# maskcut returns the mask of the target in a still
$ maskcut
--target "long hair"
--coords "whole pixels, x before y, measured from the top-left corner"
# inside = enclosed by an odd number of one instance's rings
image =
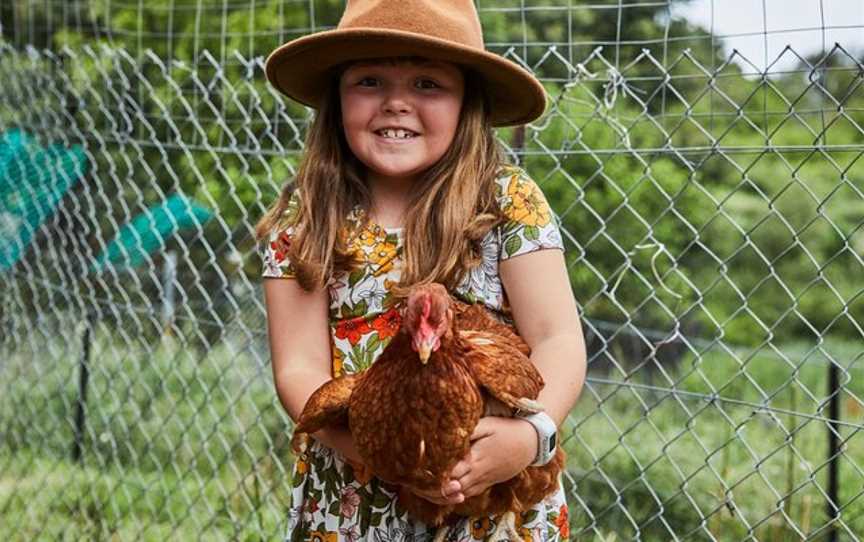
[[[480,243],[486,233],[506,219],[497,203],[495,181],[506,159],[489,121],[489,104],[481,76],[468,67],[459,65],[465,77],[465,88],[458,126],[453,141],[441,159],[419,175],[412,190],[405,216],[400,282],[390,289],[398,299],[407,295],[408,286],[440,281],[449,291],[460,283],[465,272],[481,262]],[[354,156],[345,140],[338,83],[349,62],[332,68],[329,85],[308,131],[304,150],[294,182],[286,182],[278,199],[266,212],[254,227],[258,242],[283,225],[282,218],[295,188],[299,191],[299,206],[292,240],[285,255],[293,264],[299,284],[308,292],[324,287],[333,276],[352,270],[355,262],[348,241],[355,231],[346,236],[339,234],[347,224],[347,214],[359,203],[368,212],[371,203],[370,189],[366,183],[365,165]],[[360,227],[368,226],[367,212]]]

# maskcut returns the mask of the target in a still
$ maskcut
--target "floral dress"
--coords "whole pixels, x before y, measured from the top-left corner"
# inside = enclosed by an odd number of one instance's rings
[[[376,478],[337,451],[310,438],[307,452],[296,460],[293,471],[292,504],[288,512],[285,540],[322,542],[353,541],[432,541],[436,530],[408,516],[396,497],[396,488]],[[400,319],[389,289],[399,280],[402,228],[386,228],[371,222],[354,237],[352,246],[362,256],[363,266],[328,282],[333,377],[363,371],[371,365],[400,327]],[[563,247],[559,226],[539,186],[519,167],[503,163],[496,183],[498,200],[509,220],[489,232],[482,242],[483,263],[469,272],[453,294],[468,303],[482,302],[501,320],[513,323],[512,315],[498,272],[499,261],[539,249]],[[568,508],[561,478],[558,490],[516,519],[516,526],[525,541],[567,540],[569,536]],[[299,206],[293,196],[285,215],[289,218],[259,247],[263,262],[263,277],[293,278],[295,271],[284,254],[292,235],[291,222]],[[449,533],[447,540],[453,542],[491,540],[498,517],[463,518]],[[361,220],[364,212],[358,205],[349,215],[349,222]]]

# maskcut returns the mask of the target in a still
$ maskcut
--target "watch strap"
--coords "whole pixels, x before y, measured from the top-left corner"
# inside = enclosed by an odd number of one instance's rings
[[[549,415],[544,412],[529,414],[517,414],[517,416],[531,423],[534,427],[537,435],[538,443],[538,453],[534,460],[530,466],[542,466],[548,463],[554,457],[557,446],[557,427],[554,421]]]

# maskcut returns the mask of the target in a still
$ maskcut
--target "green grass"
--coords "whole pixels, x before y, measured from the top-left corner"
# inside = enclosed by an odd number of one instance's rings
[[[28,540],[61,538],[95,540],[133,539],[156,540],[178,539],[280,540],[289,499],[291,457],[288,445],[288,419],[277,402],[269,378],[263,378],[249,355],[233,355],[226,349],[213,349],[205,359],[191,359],[177,344],[166,344],[151,353],[109,342],[101,335],[92,350],[87,405],[87,426],[81,463],[72,462],[73,424],[77,392],[77,354],[66,353],[47,363],[27,352],[17,352],[0,371],[5,388],[0,403],[0,540]]]
[[[810,535],[826,523],[825,498],[819,487],[827,491],[826,424],[812,416],[827,417],[827,410],[817,413],[817,405],[827,399],[827,367],[813,356],[806,357],[810,345],[787,345],[781,350],[798,368],[766,350],[736,357],[718,349],[684,361],[680,367],[653,377],[653,388],[670,388],[708,395],[713,384],[718,400],[711,401],[692,395],[662,393],[634,379],[630,387],[593,383],[593,395],[587,388],[563,432],[569,468],[576,485],[570,488],[584,499],[591,514],[574,506],[574,530],[613,526],[620,537],[634,537],[637,530],[645,540],[671,540],[670,527],[680,538],[700,540],[728,540],[743,540],[752,535],[761,540],[800,540],[799,532]],[[845,447],[840,463],[840,501],[845,506],[841,517],[852,532],[864,533],[864,498],[859,497],[864,479],[857,471],[864,467],[864,434],[854,426],[840,428]],[[842,420],[861,426],[861,404],[856,398],[864,397],[864,372],[853,364],[841,400]],[[846,366],[862,355],[858,344],[828,343],[834,358]],[[621,380],[622,374],[611,374],[608,380]]]
[[[270,367],[254,360],[250,347],[216,348],[197,360],[172,339],[150,349],[111,340],[105,333],[97,333],[91,355],[86,430],[81,463],[71,461],[79,352],[59,339],[40,346],[38,353],[20,349],[3,357],[0,412],[0,540],[73,539],[104,540],[171,539],[279,540],[290,498],[289,421],[273,392]],[[788,412],[816,415],[816,402],[826,398],[826,365],[806,356],[807,345],[787,345],[782,350],[798,369],[766,350],[748,357],[716,349],[655,374],[652,382],[631,378],[629,388],[593,381],[562,431],[569,456],[571,529],[578,540],[618,540],[641,536],[642,540],[685,539],[716,540],[799,540],[799,532],[811,535],[826,523],[824,497],[816,486],[826,487],[825,423]],[[856,497],[863,484],[855,466],[864,467],[864,438],[852,427],[844,427],[845,454],[841,462],[843,520],[853,532],[864,532],[864,499]],[[841,402],[845,421],[860,425],[862,408],[853,396],[864,397],[861,369],[853,368]],[[697,396],[671,396],[649,387],[668,388],[667,375],[679,390],[708,395],[713,384],[720,399],[711,402]],[[830,343],[835,358],[851,364],[860,353],[854,344]],[[747,403],[761,404],[775,410],[755,409]],[[764,402],[757,385],[773,398]],[[607,376],[620,381],[621,373]]]

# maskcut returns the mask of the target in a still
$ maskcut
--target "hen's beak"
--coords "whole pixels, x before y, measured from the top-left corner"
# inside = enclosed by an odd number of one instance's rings
[[[425,365],[427,363],[432,351],[431,344],[424,341],[420,345],[418,352],[421,363]]]

